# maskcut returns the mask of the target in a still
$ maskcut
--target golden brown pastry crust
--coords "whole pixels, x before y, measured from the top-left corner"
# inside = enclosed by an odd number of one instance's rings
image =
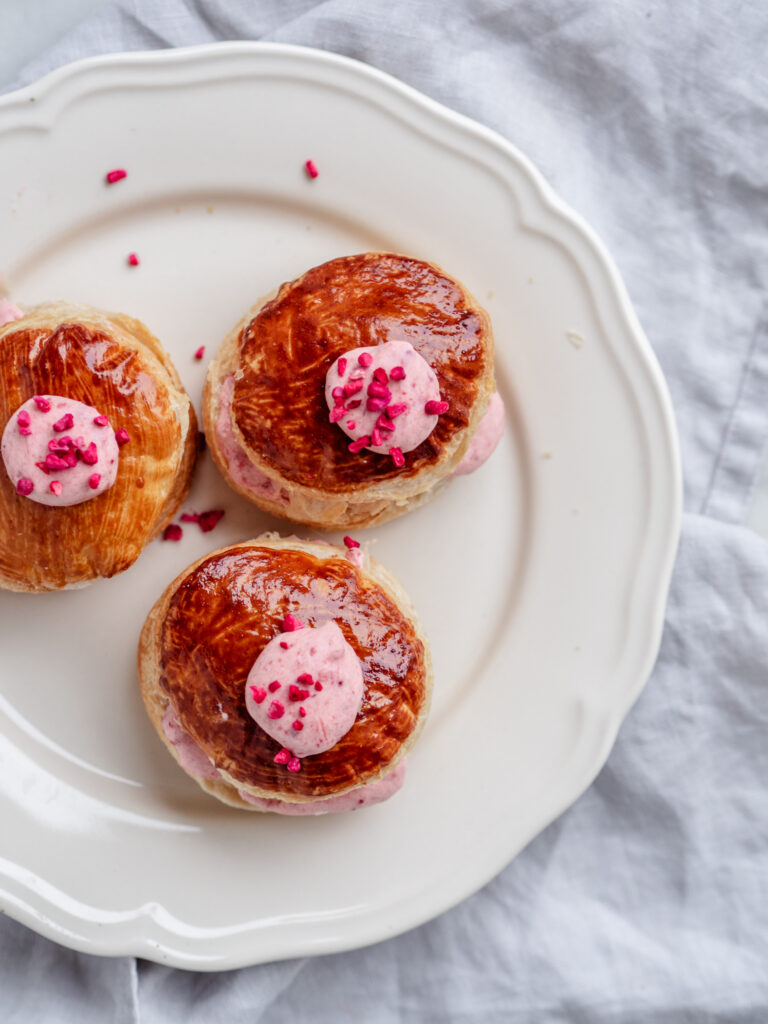
[[[223,774],[220,780],[197,780],[206,791],[235,806],[252,808],[236,794],[238,788],[258,797],[304,802],[335,796],[385,776],[410,749],[425,721],[431,697],[432,671],[428,648],[408,598],[397,581],[377,563],[369,562],[363,570],[355,567],[337,548],[323,543],[280,539],[269,533],[256,540],[222,549],[189,566],[166,590],[148,615],[140,638],[138,660],[142,696],[157,733],[177,760],[178,754],[163,732],[162,718],[169,702],[181,726]],[[301,771],[292,774],[272,760],[282,746],[266,734],[247,713],[244,693],[247,674],[262,649],[280,630],[281,620],[290,611],[311,627],[334,619],[362,662],[366,694],[355,724],[336,746],[321,754],[303,758]]]
[[[49,302],[31,309],[24,318],[0,328],[0,430],[18,406],[35,394],[57,394],[91,405],[107,416],[115,429],[126,428],[131,439],[121,450],[117,480],[109,490],[81,504],[62,508],[47,507],[18,495],[1,464],[0,479],[0,588],[31,592],[49,591],[83,584],[100,577],[110,577],[130,567],[146,544],[172,519],[188,490],[198,445],[196,415],[173,364],[157,339],[138,321],[121,314],[106,313],[88,306]]]
[[[326,529],[379,524],[429,500],[460,462],[495,390],[492,333],[488,316],[462,285],[434,264],[391,253],[366,253],[330,261],[283,285],[272,298],[257,303],[223,343],[207,374],[203,408],[206,436],[214,459],[233,488],[273,514]],[[391,340],[408,340],[434,370],[449,409],[430,436],[406,457],[405,466],[399,470],[389,457],[371,452],[349,453],[347,436],[329,420],[323,391],[326,373],[338,356],[355,347],[376,345]],[[234,481],[216,434],[221,388],[229,376],[234,376],[233,433],[252,465],[274,484],[260,493],[245,490]],[[282,492],[291,498],[288,505],[277,496]]]

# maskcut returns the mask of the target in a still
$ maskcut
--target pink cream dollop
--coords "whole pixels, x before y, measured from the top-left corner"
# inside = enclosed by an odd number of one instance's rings
[[[287,506],[290,504],[290,497],[286,491],[278,487],[270,478],[255,467],[235,437],[232,425],[232,403],[234,391],[234,377],[230,374],[222,384],[219,400],[219,408],[216,424],[216,435],[219,448],[225,457],[230,475],[235,483],[243,489]]]
[[[253,664],[246,682],[245,697],[248,713],[264,731],[298,758],[320,753],[333,747],[351,728],[360,709],[364,693],[362,666],[359,659],[336,623],[331,621],[318,628],[307,627],[277,635],[266,645]]]
[[[453,476],[463,475],[471,473],[480,467],[490,456],[497,446],[503,434],[505,423],[505,410],[503,402],[498,392],[494,392],[490,398],[488,407],[482,419],[466,453],[458,466],[454,471]]]
[[[0,297],[0,327],[4,326],[9,323],[22,319],[24,315],[23,311],[13,303],[6,299]]]
[[[72,506],[98,496],[112,486],[117,476],[119,457],[119,446],[113,429],[97,409],[72,399],[53,395],[38,395],[25,401],[12,415],[5,426],[0,447],[6,470],[18,493],[41,504],[56,507]]]
[[[402,453],[414,450],[431,434],[437,424],[439,414],[426,411],[427,402],[440,403],[439,381],[431,367],[408,342],[394,340],[381,345],[351,349],[335,360],[326,374],[325,396],[330,418],[351,440],[376,453],[388,454],[394,447]],[[366,437],[370,443],[361,444]]]

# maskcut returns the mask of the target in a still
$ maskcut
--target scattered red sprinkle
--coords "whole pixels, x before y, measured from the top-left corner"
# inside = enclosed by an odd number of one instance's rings
[[[66,451],[62,457],[68,469],[69,468],[74,468],[77,463],[77,455],[72,451]]]
[[[200,517],[198,513],[188,513],[184,512],[180,517],[182,522],[198,523]]]
[[[294,684],[290,684],[289,689],[289,699],[293,702],[306,699],[309,695],[309,691],[301,688]]]
[[[393,397],[390,389],[385,385],[374,379],[368,386],[367,393],[371,398],[385,398],[388,402]]]
[[[19,494],[23,496],[27,496],[33,491],[34,487],[33,481],[28,478],[21,477],[17,482],[16,489]]]
[[[306,713],[306,709],[303,706],[298,709],[299,711],[299,715],[302,717],[306,717],[307,711]]]
[[[318,681],[319,682],[315,682],[314,687],[317,692],[319,692],[323,690],[323,688],[322,684]]]
[[[387,432],[393,432],[396,425],[383,414],[376,420],[376,427],[380,430]]]
[[[281,718],[285,711],[284,705],[279,701],[273,700],[268,710],[268,718],[275,720]]]
[[[127,177],[127,171],[123,169],[110,170],[106,175],[106,179],[107,183],[112,184]]]
[[[55,438],[48,441],[48,449],[53,452],[60,451],[67,451],[72,447],[74,443],[69,435],[59,438]]]
[[[31,422],[30,414],[25,410],[23,410],[18,413],[17,422],[20,427],[29,427]]]
[[[306,172],[310,178],[314,178],[318,177],[319,172],[313,160],[310,159],[305,162],[305,166]]]
[[[251,684],[250,689],[252,698],[257,704],[261,704],[266,697],[266,690],[260,687]]]
[[[98,453],[97,448],[94,442],[91,442],[82,452],[82,460],[88,465],[93,465],[97,463],[98,459]]]
[[[280,765],[287,765],[292,756],[290,751],[286,748],[282,748],[273,758],[273,762]]]
[[[312,675],[309,673],[301,673],[297,678],[297,682],[302,684],[306,686],[312,686],[314,682]]]
[[[347,429],[351,430],[355,430],[356,426],[356,421],[352,420],[348,420],[346,423]]]
[[[44,462],[35,462],[35,466],[47,475],[50,475],[50,471],[46,466]]]
[[[97,489],[99,485],[101,478],[100,474],[95,473],[88,477],[88,482],[89,488],[93,489]]]
[[[173,541],[180,541],[183,535],[183,531],[180,525],[172,523],[165,528],[162,535],[162,540]]]
[[[371,440],[373,446],[380,446],[383,442],[383,438],[381,432],[379,428],[374,427],[371,434]]]
[[[49,490],[56,496],[60,496],[63,490],[62,484],[58,481],[52,481],[49,485]]]
[[[402,414],[407,411],[407,404],[403,403],[399,403],[395,404],[392,404],[387,407],[385,411],[390,420],[393,420]]]
[[[347,446],[349,451],[356,454],[363,450],[370,442],[370,438],[368,435],[364,435],[352,442]]]
[[[95,425],[102,427],[108,426],[109,422],[107,416],[103,415],[99,415],[95,417],[93,421]]]
[[[282,685],[279,681],[274,680],[268,684],[269,691],[273,693],[280,689]]]
[[[115,432],[115,440],[119,446],[123,446],[130,441],[130,437],[127,431],[123,428],[122,428]]]
[[[304,627],[305,624],[291,613],[288,613],[282,621],[281,626],[283,632],[290,632],[298,630]]]
[[[200,530],[204,533],[212,531],[223,517],[225,513],[224,510],[209,510],[199,515],[198,523]]]
[[[338,422],[346,415],[347,411],[342,405],[339,405],[330,412],[329,416],[329,420],[332,424]]]
[[[67,462],[59,456],[53,453],[48,453],[45,459],[45,465],[50,470],[65,470],[69,468],[69,466]]]
[[[202,360],[205,351],[205,347],[206,346],[202,345],[195,351],[194,358],[197,360]]]
[[[360,548],[360,543],[349,536],[344,536],[343,541],[344,545],[349,549],[356,548]]]
[[[403,366],[396,366],[391,369],[389,376],[391,380],[398,381],[405,379],[406,375]]]
[[[369,397],[366,402],[366,409],[369,411],[374,411],[381,412],[386,409],[390,398],[380,397]]]
[[[288,643],[284,641],[280,641],[279,645],[281,648],[286,650],[290,648]]]
[[[389,453],[392,458],[395,465],[400,469],[404,464],[405,460],[402,452],[399,447],[392,447],[389,449]]]
[[[344,398],[344,392],[342,386],[338,386],[333,388],[331,392],[332,396],[335,400]]]
[[[343,387],[344,396],[350,397],[363,389],[364,383],[362,378],[352,378]]]
[[[440,415],[448,411],[449,403],[444,401],[437,401],[431,400],[426,402],[424,411],[429,415]]]
[[[18,430],[20,435],[24,436],[28,436],[32,434],[31,428],[27,427],[19,427]]]
[[[371,354],[367,352],[361,352],[358,357],[358,361],[359,365],[365,368],[369,367],[373,363],[373,358]]]
[[[340,357],[337,364],[337,371],[340,376],[344,376],[347,366],[347,359],[344,357]]]
[[[50,411],[51,405],[49,400],[41,396],[33,396],[33,400],[40,411],[45,412]]]
[[[382,367],[377,367],[373,372],[373,378],[377,381],[385,385],[387,384],[388,380],[388,376],[386,370]]]
[[[286,766],[288,770],[292,772],[296,772],[300,771],[301,765],[300,759],[296,757],[292,757],[288,762]]]
[[[127,258],[127,261],[130,266],[138,266],[140,262],[138,255],[134,252],[130,252]]]
[[[297,719],[292,724],[292,730],[299,731],[303,730],[303,723]]]

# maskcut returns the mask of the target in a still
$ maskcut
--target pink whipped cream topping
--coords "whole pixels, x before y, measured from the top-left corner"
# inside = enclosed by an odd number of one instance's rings
[[[439,383],[433,370],[407,341],[391,341],[381,345],[351,349],[333,363],[326,375],[325,395],[330,421],[337,424],[352,440],[349,451],[358,452],[364,448],[382,454],[390,454],[398,465],[402,465],[402,454],[413,450],[427,438],[437,425],[439,415],[447,411],[448,405],[440,399]]]
[[[24,315],[23,311],[13,303],[6,299],[0,297],[0,328],[8,323],[20,320]]]
[[[503,434],[505,423],[505,410],[503,402],[498,392],[494,392],[489,401],[488,407],[471,442],[470,447],[454,472],[454,476],[472,473],[482,465],[490,456],[497,446]]]
[[[162,720],[162,728],[167,739],[176,749],[181,766],[190,774],[205,779],[219,778],[220,774],[191,736],[183,730],[170,704],[166,708]]]
[[[235,437],[232,425],[232,402],[234,391],[234,377],[230,375],[225,380],[222,386],[219,399],[219,408],[216,424],[216,434],[219,447],[226,459],[229,472],[233,480],[243,489],[281,503],[286,506],[290,504],[290,496],[254,465]]]
[[[360,709],[364,693],[362,665],[337,624],[332,621],[318,628],[304,627],[280,634],[266,645],[252,666],[245,687],[246,708],[258,725],[296,758],[317,754],[332,748],[351,728]]]
[[[287,815],[314,815],[345,812],[380,803],[388,799],[402,787],[405,779],[408,758],[403,758],[394,769],[382,778],[338,796],[302,803],[296,803],[273,799],[256,797],[243,790],[238,790],[240,797],[246,802],[261,810]]]
[[[118,443],[128,441],[127,432],[118,430],[117,436],[105,416],[92,407],[71,399],[53,395],[37,395],[23,403],[11,416],[3,432],[0,448],[7,473],[19,494],[44,505],[59,507],[75,505],[97,496],[112,486],[116,478],[119,458]]]

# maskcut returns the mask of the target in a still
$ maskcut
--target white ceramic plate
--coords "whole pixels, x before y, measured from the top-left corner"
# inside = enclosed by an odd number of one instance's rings
[[[162,338],[198,404],[205,368],[192,355],[202,343],[209,353],[256,298],[315,264],[356,250],[391,249],[436,261],[464,281],[489,310],[495,326],[499,386],[509,410],[508,432],[492,460],[475,476],[456,480],[437,501],[403,519],[360,535],[409,589],[431,638],[436,672],[434,712],[411,760],[408,784],[391,802],[359,813],[298,820],[234,812],[207,797],[173,765],[144,716],[134,675],[135,642],[145,613],[170,578],[205,551],[275,525],[227,490],[209,463],[203,465],[186,508],[225,507],[226,518],[213,535],[188,527],[180,544],[154,542],[127,574],[82,590],[40,597],[0,593],[0,907],[59,943],[98,954],[130,953],[189,968],[212,969],[360,946],[416,926],[478,889],[585,789],[605,761],[620,722],[642,688],[656,655],[679,525],[680,479],[672,415],[663,380],[610,259],[587,227],[554,196],[531,165],[508,142],[368,67],[326,53],[281,46],[238,43],[171,52],[120,55],[77,63],[0,102],[0,266],[18,303],[63,298],[136,314]],[[128,179],[107,188],[103,174],[115,166],[129,169]],[[321,173],[311,181],[302,168],[311,157]],[[142,265],[129,269],[125,255],[136,250]]]

